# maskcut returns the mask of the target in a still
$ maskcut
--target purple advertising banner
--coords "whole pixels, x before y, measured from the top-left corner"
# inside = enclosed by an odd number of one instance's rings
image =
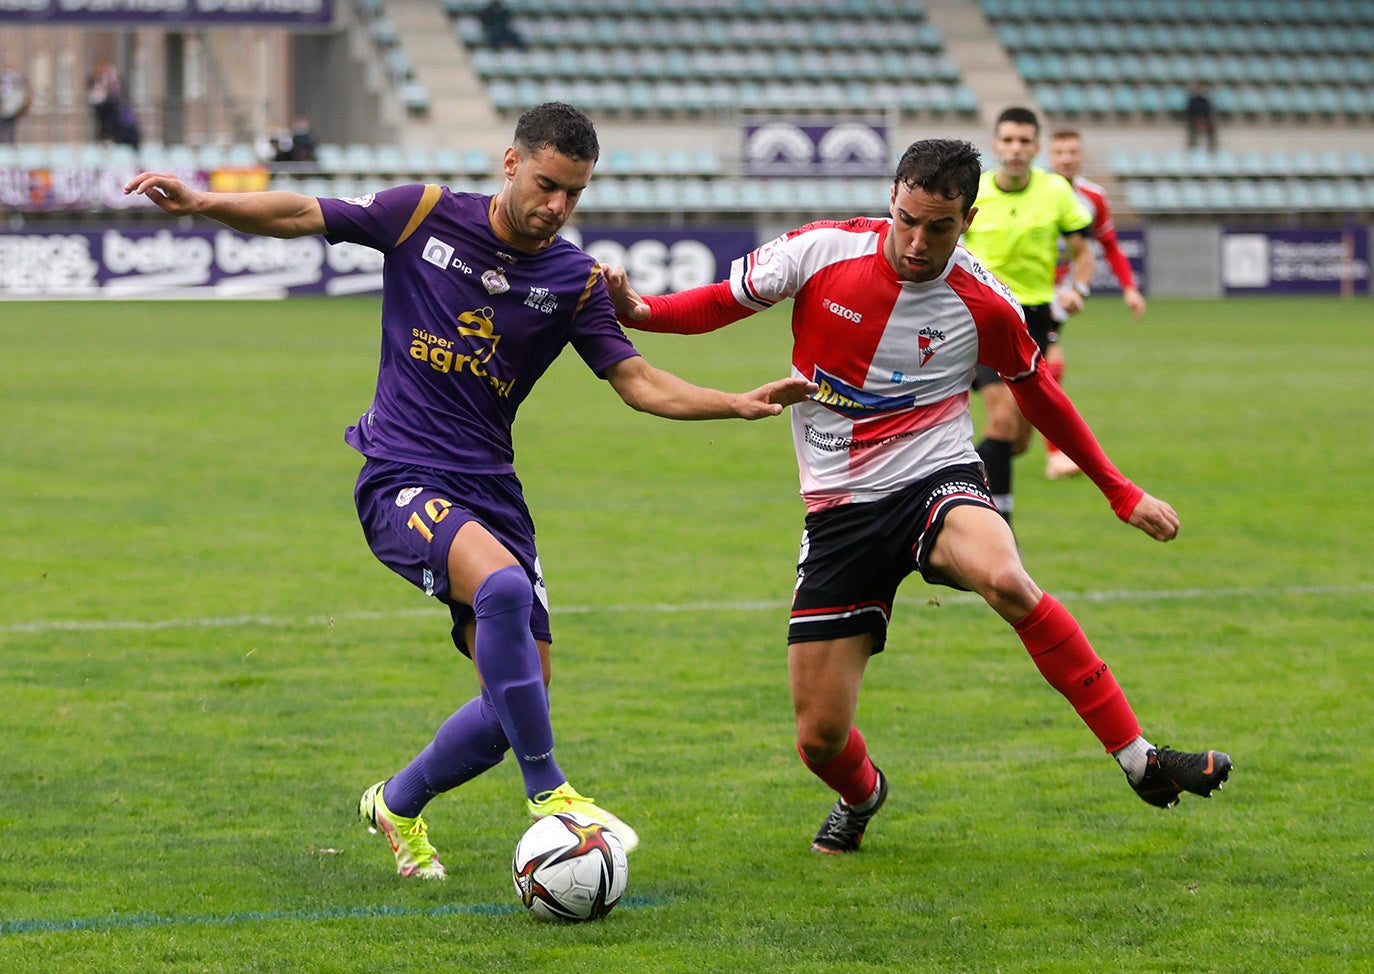
[[[0,232],[0,299],[278,298],[296,294],[355,294],[380,290],[383,254],[356,244],[329,245],[319,236],[287,240],[248,236],[228,229],[206,230],[108,228],[103,230]]]
[[[746,174],[753,176],[890,176],[894,165],[887,126],[882,121],[854,119],[783,119],[771,118],[744,121],[742,157]]]
[[[292,26],[329,24],[332,18],[334,0],[0,0],[0,22],[19,22],[32,25],[65,24],[82,24],[114,27],[145,24],[206,26],[216,24]]]
[[[589,228],[565,228],[563,235],[602,263],[626,267],[631,285],[642,294],[655,295],[675,292],[720,280],[727,277],[731,261],[755,248],[760,243],[754,229],[669,231]]]
[[[1145,231],[1137,229],[1132,230],[1118,230],[1118,242],[1132,269],[1137,285],[1144,293],[1148,293],[1148,278],[1146,260]],[[1090,241],[1096,258],[1094,278],[1091,285],[1093,292],[1114,293],[1119,294],[1122,289],[1103,253],[1101,245],[1095,238]]]
[[[1369,230],[1363,227],[1344,229],[1316,230],[1231,230],[1224,233],[1221,242],[1221,278],[1226,294],[1290,293],[1295,294],[1370,294]]]
[[[249,236],[227,229],[198,230],[109,228],[97,230],[29,230],[0,233],[0,299],[280,298],[296,295],[347,295],[380,291],[383,254],[355,244],[329,245],[318,235],[287,240]],[[569,228],[565,235],[602,261],[626,267],[636,288],[646,294],[659,294],[713,282],[726,276],[731,261],[756,246],[753,230],[709,230],[663,233]]]

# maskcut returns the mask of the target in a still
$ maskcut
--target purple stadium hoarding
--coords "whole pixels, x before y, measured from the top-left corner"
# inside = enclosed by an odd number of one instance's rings
[[[1221,258],[1222,282],[1226,294],[1290,293],[1295,294],[1370,294],[1369,230],[1362,228],[1319,230],[1230,230],[1223,234]]]
[[[894,165],[887,126],[880,121],[857,119],[769,119],[746,120],[743,129],[742,157],[746,174],[753,176],[873,176],[890,177]]]
[[[600,262],[626,267],[632,286],[642,294],[655,295],[679,291],[720,280],[727,276],[731,262],[756,247],[760,241],[754,229],[704,229],[685,231],[616,230],[593,228],[568,228],[563,234]]]
[[[1146,256],[1145,231],[1138,230],[1118,230],[1118,240],[1122,251],[1130,265],[1138,287],[1144,292],[1148,294],[1148,278]],[[1095,272],[1091,287],[1094,292],[1112,293],[1119,294],[1122,289],[1104,256],[1101,245],[1094,239],[1091,244],[1096,257]]]
[[[31,25],[86,25],[113,28],[147,25],[184,26],[203,26],[224,25],[319,26],[332,22],[334,0],[0,0],[0,22],[21,23]]]
[[[201,230],[108,228],[99,230],[29,230],[0,233],[0,299],[277,298],[298,295],[340,295],[379,292],[383,257],[378,251],[352,244],[329,245],[319,236],[282,240],[245,235],[226,229]],[[724,276],[731,260],[755,246],[753,230],[710,230],[662,233],[588,229],[567,234],[599,259],[627,266],[637,287],[651,294],[709,283]]]
[[[41,231],[0,233],[0,298],[24,299],[43,298],[110,299],[179,298],[272,298],[300,294],[350,294],[374,291],[380,288],[382,254],[351,243],[330,247],[320,236],[285,240],[247,236],[230,230],[110,229],[87,231]]]

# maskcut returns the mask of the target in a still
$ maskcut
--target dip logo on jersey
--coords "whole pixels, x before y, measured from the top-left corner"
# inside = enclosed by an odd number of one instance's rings
[[[929,327],[922,327],[918,333],[918,352],[920,357],[918,367],[923,367],[937,351],[936,343],[946,341],[946,334],[941,330]]]
[[[828,374],[823,369],[815,368],[812,379],[820,388],[809,398],[829,409],[844,416],[857,419],[870,418],[879,414],[914,408],[915,400],[914,395],[886,396],[864,391]]]
[[[451,266],[469,275],[473,273],[472,268],[456,257],[453,246],[432,236],[426,242],[422,255],[424,260],[441,269],[446,269]]]
[[[524,302],[526,306],[536,309],[546,314],[551,314],[557,307],[556,297],[547,288],[539,287],[532,287]]]
[[[427,363],[431,369],[442,374],[469,374],[488,381],[499,397],[509,397],[514,380],[503,380],[487,370],[501,337],[495,333],[494,314],[492,307],[483,307],[457,315],[457,334],[462,342],[440,336],[420,327],[412,329],[411,357],[417,361]]]

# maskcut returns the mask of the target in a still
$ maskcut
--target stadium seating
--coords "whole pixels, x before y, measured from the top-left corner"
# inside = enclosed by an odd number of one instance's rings
[[[1048,111],[1099,119],[1160,118],[1183,109],[1188,84],[1202,82],[1210,86],[1214,106],[1224,123],[1228,118],[1307,120],[1330,123],[1368,124],[1374,117],[1374,4],[1345,0],[1158,0],[1146,4],[1123,0],[980,0],[980,7],[1040,104]],[[1107,98],[1093,92],[1102,85],[1112,86]]]
[[[918,0],[849,0],[820,4],[791,0],[768,0],[748,5],[702,0],[665,9],[663,4],[629,0],[551,5],[514,0],[507,3],[527,48],[487,49],[477,14],[484,0],[443,0],[458,41],[467,47],[474,68],[498,111],[511,113],[552,98],[566,98],[609,115],[700,115],[730,111],[799,112],[872,111],[875,96],[890,92],[900,112],[973,117],[979,105]]]

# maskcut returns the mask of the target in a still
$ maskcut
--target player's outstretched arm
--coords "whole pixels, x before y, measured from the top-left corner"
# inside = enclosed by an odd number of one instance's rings
[[[743,306],[733,297],[729,281],[721,281],[670,294],[643,298],[631,287],[624,268],[599,263],[598,268],[608,289],[618,320],[625,327],[654,332],[695,335],[717,330],[751,315],[757,310]]]
[[[815,384],[800,378],[776,380],[745,393],[732,393],[696,386],[673,374],[653,366],[638,355],[617,363],[606,372],[607,379],[626,403],[634,409],[670,419],[689,420],[738,418],[752,420],[780,414],[785,407],[799,402],[818,389]]]
[[[281,238],[290,238],[324,233],[326,229],[323,214],[317,198],[285,191],[241,193],[220,193],[197,190],[168,173],[142,172],[123,187],[125,194],[144,195],[166,212],[175,215],[202,215],[244,233]]]

